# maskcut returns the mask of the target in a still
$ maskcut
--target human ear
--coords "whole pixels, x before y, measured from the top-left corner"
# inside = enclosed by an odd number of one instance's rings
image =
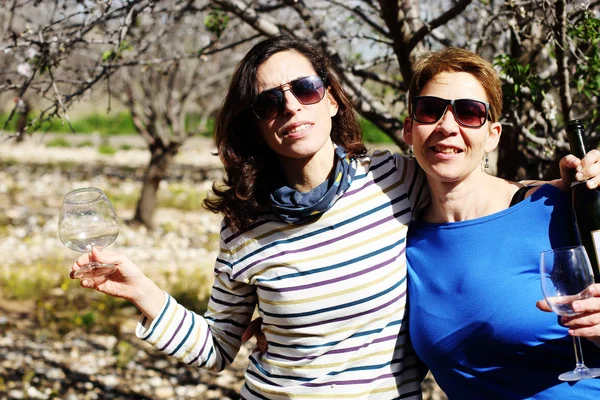
[[[330,113],[330,117],[334,117],[337,113],[339,109],[339,107],[338,103],[334,97],[328,89],[327,94],[327,100]]]
[[[502,126],[499,122],[495,122],[491,124],[486,140],[485,147],[485,152],[492,152],[498,145],[502,131]]]

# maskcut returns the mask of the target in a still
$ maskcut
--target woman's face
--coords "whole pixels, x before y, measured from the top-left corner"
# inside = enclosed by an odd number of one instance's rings
[[[266,120],[256,119],[262,138],[271,149],[278,154],[280,159],[301,159],[307,161],[316,157],[330,163],[333,159],[333,148],[330,137],[332,126],[332,117],[336,115],[338,108],[337,103],[328,90],[320,101],[314,104],[305,105],[300,103],[288,87],[284,87],[284,106],[282,112],[272,120]],[[257,83],[258,93],[277,87],[299,78],[317,74],[309,61],[300,53],[293,51],[285,51],[274,54],[259,67],[257,75]]]
[[[473,173],[482,173],[481,164],[486,152],[490,152],[497,146],[501,132],[501,124],[486,120],[482,127],[474,128],[466,127],[456,122],[454,106],[448,105],[445,114],[436,122],[429,124],[417,122],[410,116],[405,119],[404,136],[406,142],[413,145],[415,157],[430,179],[442,182],[461,182]],[[425,85],[419,96],[433,96],[447,100],[470,99],[488,102],[486,94],[480,82],[471,74],[464,72],[444,72],[437,75]]]

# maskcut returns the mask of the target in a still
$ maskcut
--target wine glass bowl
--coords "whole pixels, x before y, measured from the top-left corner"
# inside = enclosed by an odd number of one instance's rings
[[[587,254],[583,246],[575,246],[550,250],[541,253],[540,264],[541,286],[545,298],[552,311],[561,316],[574,316],[579,314],[573,310],[572,302],[590,297],[587,288],[594,283],[592,268]],[[589,368],[585,366],[579,337],[573,337],[576,360],[576,366],[574,370],[560,374],[559,379],[565,381],[576,381],[600,376],[600,368]]]
[[[546,300],[553,311],[557,314],[563,316],[572,316],[577,314],[572,307],[572,301],[588,298],[589,294],[586,289],[593,283],[593,275],[589,259],[586,252],[578,246],[576,247],[558,249],[542,253],[541,258],[542,290]]]
[[[119,233],[119,225],[116,213],[111,203],[102,190],[91,187],[74,190],[66,194],[61,206],[58,224],[58,230],[59,238],[66,247],[77,252],[91,252],[92,248],[103,249],[115,241]],[[116,265],[96,262],[90,262],[75,272],[74,277],[79,278],[92,278],[109,275],[116,270]]]

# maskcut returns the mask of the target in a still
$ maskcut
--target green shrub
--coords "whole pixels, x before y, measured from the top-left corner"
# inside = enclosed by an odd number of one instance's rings
[[[201,209],[202,203],[206,197],[207,193],[191,189],[188,185],[176,184],[171,184],[167,191],[162,190],[158,192],[158,207],[175,208],[184,211],[192,211]]]
[[[75,329],[116,334],[119,330],[120,320],[122,316],[120,310],[126,307],[133,308],[131,304],[123,299],[115,298],[94,291],[81,289],[78,281],[70,279],[68,273],[71,260],[60,259],[49,259],[41,263],[36,263],[25,265],[14,265],[0,274],[0,292],[4,298],[21,301],[31,301],[35,304],[34,317],[47,334],[64,334]]]
[[[6,127],[7,128],[4,128],[9,116],[9,114],[5,115],[0,115],[0,129],[4,129],[8,131],[16,131],[16,128],[17,114],[14,114],[13,117]]]
[[[97,132],[108,135],[137,134],[136,130],[129,112],[119,112],[121,113],[102,114],[94,113],[75,120],[70,120],[73,130],[65,119],[53,118],[40,123],[36,123],[31,131],[62,133],[70,133],[74,132],[84,134]],[[16,119],[14,114],[6,130],[15,131]],[[4,127],[9,115],[0,115],[0,126]],[[33,111],[30,115],[30,121],[37,116]]]
[[[109,189],[106,189],[105,193],[115,208],[134,208],[137,204],[140,195],[137,191],[135,192],[126,193],[121,191],[114,191],[114,192]]]
[[[71,280],[68,274],[69,266],[72,261],[62,258],[47,259],[42,262],[11,266],[7,269],[0,270],[0,292],[5,299],[31,302],[34,306],[33,317],[41,328],[35,332],[39,335],[63,335],[74,330],[119,335],[123,320],[133,317],[139,313],[132,304],[124,299],[112,297],[95,291],[80,288],[77,280]],[[177,297],[179,303],[199,313],[203,313],[206,309],[210,289],[210,285],[206,277],[206,268],[195,265],[190,270],[180,269],[174,272],[162,272],[166,278],[165,290]],[[118,343],[116,350],[119,365],[125,365],[131,358],[134,350],[125,343]]]
[[[206,276],[203,268],[198,265],[195,265],[188,270],[182,268],[178,269],[175,273],[171,272],[165,272],[165,276],[167,284],[167,292],[177,299],[177,302],[183,306],[199,314],[203,314],[206,310],[209,296],[209,286],[206,280]]]
[[[92,147],[94,146],[94,143],[92,141],[88,140],[81,142],[77,144],[78,149],[79,148]]]
[[[107,143],[103,143],[99,146],[98,151],[99,153],[105,155],[114,155],[117,151],[114,147]]]
[[[39,132],[37,131],[45,132],[68,133],[72,132],[67,121],[56,118],[53,118],[48,120],[44,120],[43,122],[37,121],[30,130],[30,132]]]
[[[188,132],[197,130],[199,126],[202,121],[202,115],[195,113],[191,113],[186,116],[185,123],[185,128]],[[200,136],[207,137],[212,137],[214,132],[215,124],[215,120],[213,117],[209,117],[206,122],[206,126],[199,133]]]
[[[57,137],[47,142],[46,146],[49,147],[64,148],[68,148],[72,147],[72,145],[70,141],[63,137]]]
[[[116,354],[117,358],[116,363],[117,368],[124,368],[128,363],[134,359],[137,352],[137,349],[128,342],[123,340],[119,341],[116,347]]]
[[[369,143],[393,143],[393,140],[370,121],[361,117],[360,123],[363,133],[363,138],[364,142]]]
[[[0,274],[0,291],[7,299],[24,300],[30,300],[35,298],[48,296],[50,292],[53,288],[60,287],[68,268],[65,263],[65,260],[48,260],[43,263],[35,263],[25,266],[12,267],[5,270],[3,274]],[[61,269],[57,266],[60,265]]]
[[[77,121],[73,122],[73,127],[76,133],[86,133],[99,132],[103,134],[114,136],[114,135],[135,134],[137,131],[133,123],[133,121],[129,112],[119,112],[121,113],[103,114],[91,114]]]
[[[108,136],[138,134],[129,112],[124,111],[119,113],[101,114],[97,113],[88,115],[79,119],[70,121],[74,132],[81,134],[87,134],[97,132]],[[366,143],[394,143],[391,139],[371,122],[367,119],[361,118],[360,123],[363,133],[363,138]],[[34,131],[62,133],[72,133],[71,129],[68,123],[64,120],[55,118],[36,125]],[[186,116],[185,123],[185,127],[187,131],[196,131],[202,120],[202,116],[196,113],[192,113]],[[215,119],[211,116],[206,122],[206,127],[199,134],[205,137],[212,137],[215,127]],[[16,118],[13,117],[6,130],[15,131]],[[0,115],[0,126],[3,126],[9,115]],[[32,118],[36,116],[32,114]]]

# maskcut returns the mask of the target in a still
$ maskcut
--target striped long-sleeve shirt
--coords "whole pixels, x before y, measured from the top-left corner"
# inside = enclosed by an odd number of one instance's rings
[[[216,371],[222,370],[233,360],[241,345],[241,335],[249,323],[256,305],[263,320],[262,329],[268,342],[268,351],[263,354],[255,351],[251,356],[241,397],[247,399],[370,399],[421,398],[420,382],[414,353],[409,341],[405,321],[407,277],[405,251],[406,234],[412,211],[423,196],[425,181],[415,161],[387,152],[377,152],[373,156],[362,158],[351,186],[334,206],[317,219],[308,223],[291,225],[272,219],[263,219],[242,234],[224,227],[221,233],[221,250],[215,265],[215,280],[207,311],[204,317],[187,310],[170,297],[153,322],[141,318],[136,334],[165,353],[176,357],[186,363]]]

